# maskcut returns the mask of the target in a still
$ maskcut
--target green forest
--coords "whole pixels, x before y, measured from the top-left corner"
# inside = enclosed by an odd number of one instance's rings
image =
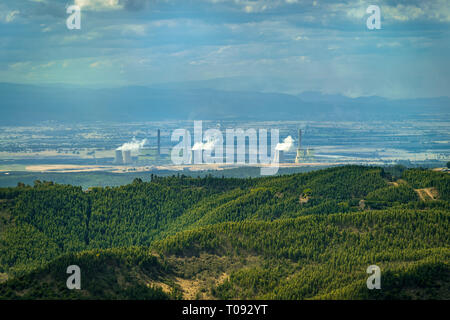
[[[84,188],[80,186],[58,184],[51,181],[36,180],[32,185],[20,183],[15,187],[0,188],[0,299],[450,299],[450,177],[447,173],[426,169],[395,167],[341,166],[314,171],[266,177],[224,177],[209,175],[194,177],[179,174],[168,176],[149,175],[145,180],[137,177],[128,185]],[[81,290],[69,290],[66,286],[68,265],[78,265],[81,270]],[[381,289],[368,290],[366,268],[375,264],[381,269]]]

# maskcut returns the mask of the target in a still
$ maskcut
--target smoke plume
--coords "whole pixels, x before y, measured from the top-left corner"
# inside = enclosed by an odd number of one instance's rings
[[[137,152],[147,143],[147,139],[144,139],[140,141],[133,137],[132,141],[123,144],[123,145],[116,149],[116,150],[127,151]]]
[[[290,136],[288,136],[288,137],[284,139],[282,143],[278,143],[276,147],[276,150],[279,151],[289,152],[294,150],[294,139]]]
[[[212,140],[212,139],[208,141],[203,143],[204,142],[199,142],[195,143],[193,147],[192,148],[193,151],[198,150],[209,150],[207,151],[213,150],[217,141],[218,140]]]

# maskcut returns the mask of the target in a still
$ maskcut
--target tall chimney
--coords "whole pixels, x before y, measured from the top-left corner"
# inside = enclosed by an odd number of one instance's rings
[[[302,132],[301,129],[298,129],[298,146],[296,154],[295,163],[301,163],[302,159],[301,141]]]
[[[302,131],[300,128],[298,131],[298,149],[301,149],[301,145]]]
[[[158,129],[157,132],[157,153],[159,157],[160,155],[160,129]]]

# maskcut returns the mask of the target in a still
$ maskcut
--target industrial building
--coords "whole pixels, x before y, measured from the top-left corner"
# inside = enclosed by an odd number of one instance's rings
[[[143,165],[160,164],[166,162],[167,160],[168,155],[166,154],[162,154],[161,149],[161,133],[159,128],[157,131],[156,141],[157,143],[156,147],[154,146],[145,146],[139,150],[138,159],[138,164]]]
[[[123,164],[123,159],[122,152],[121,150],[117,150],[116,149],[115,154],[114,164],[120,165]]]
[[[277,163],[284,163],[285,161],[284,151],[280,150],[279,150],[275,153],[275,157],[274,162]]]
[[[132,164],[143,165],[148,165],[161,163],[167,159],[167,155],[165,154],[163,155],[161,151],[161,132],[159,128],[157,131],[156,140],[157,144],[156,147],[147,145],[147,141],[144,145],[139,145],[139,147],[132,148],[132,150],[127,150],[125,144],[121,147],[115,150],[115,157],[113,163],[117,165],[128,165]],[[135,157],[133,162],[133,155],[138,157]]]
[[[159,156],[160,156],[158,148],[147,147],[141,149],[138,156],[138,162],[141,163],[149,163],[156,162],[159,160]]]
[[[314,156],[314,149],[308,148],[304,149],[304,147],[302,150],[302,131],[300,128],[298,131],[298,144],[297,148],[296,153],[295,163],[303,163],[301,162],[312,160]]]
[[[123,160],[124,164],[131,164],[132,162],[131,152],[130,150],[127,150],[123,151]]]

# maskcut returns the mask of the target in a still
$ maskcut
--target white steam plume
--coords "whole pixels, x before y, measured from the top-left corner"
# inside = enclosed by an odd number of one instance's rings
[[[288,137],[284,139],[282,143],[278,143],[276,147],[276,150],[279,151],[289,152],[294,150],[294,139],[290,136],[288,136]]]
[[[200,150],[209,150],[207,151],[213,150],[217,141],[218,140],[209,140],[209,141],[202,143],[204,142],[199,142],[195,143],[193,147],[192,148],[193,151]]]
[[[123,144],[123,145],[116,149],[116,150],[127,151],[137,152],[147,143],[147,139],[144,139],[140,141],[133,137],[132,141]]]

